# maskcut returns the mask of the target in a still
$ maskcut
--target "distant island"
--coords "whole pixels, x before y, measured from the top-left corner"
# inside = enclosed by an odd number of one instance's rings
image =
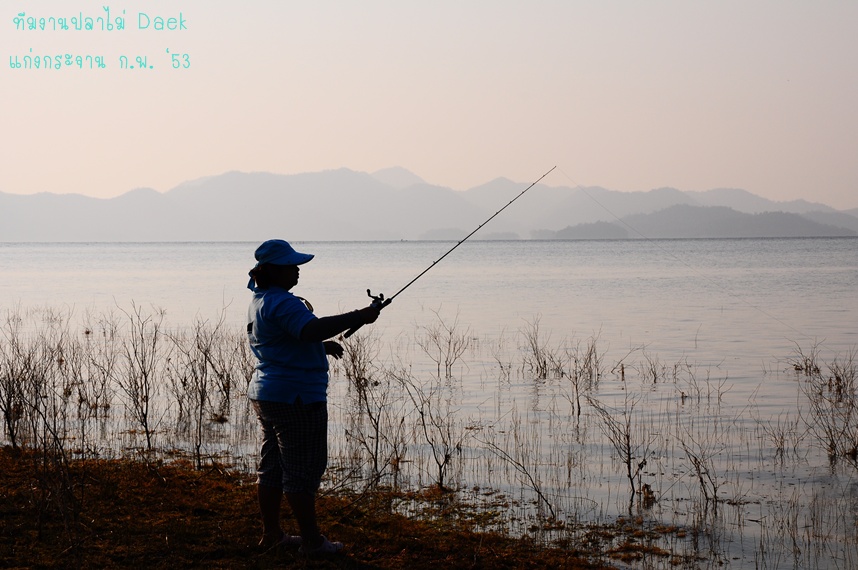
[[[535,237],[542,239],[632,239],[641,238],[654,239],[677,238],[762,238],[785,237],[838,237],[855,236],[856,232],[847,228],[821,223],[799,214],[780,212],[766,212],[754,214],[743,213],[724,206],[694,206],[686,204],[678,204],[650,214],[635,214],[613,222],[600,222],[579,224],[556,231],[544,230],[533,231]]]
[[[0,192],[0,242],[198,241],[257,241],[277,236],[300,241],[384,240],[458,240],[468,234],[528,186],[502,177],[462,192],[428,183],[404,169],[392,168],[369,174],[345,169],[289,175],[231,172],[187,182],[163,193],[147,188],[136,189],[112,199],[97,199],[78,194],[52,194],[18,195]],[[803,201],[773,202],[739,189],[714,189],[703,192],[685,192],[665,187],[644,192],[620,192],[601,188],[536,185],[471,239],[634,239],[761,237],[834,237],[858,235],[858,210],[839,211],[825,205]]]

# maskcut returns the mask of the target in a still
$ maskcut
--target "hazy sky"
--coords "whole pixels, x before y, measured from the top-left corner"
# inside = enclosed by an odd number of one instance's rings
[[[234,170],[296,173],[344,167],[367,172],[402,165],[429,182],[462,190],[500,176],[527,183],[557,164],[546,183],[555,186],[597,185],[624,192],[670,186],[686,191],[735,186],[774,200],[808,199],[847,209],[858,204],[858,2],[770,0],[633,1],[375,0],[348,1],[97,0],[0,0],[0,192],[23,194],[45,191],[111,197],[140,186],[165,191],[184,181]],[[111,8],[111,19],[125,11],[125,31],[75,31],[15,30],[16,14],[40,17],[106,16],[103,5]],[[104,55],[106,69],[12,69],[9,56],[69,54]],[[158,15],[169,25],[188,29],[153,30]],[[120,55],[129,55],[134,69],[120,69]],[[144,55],[152,69],[138,69],[136,55]]]

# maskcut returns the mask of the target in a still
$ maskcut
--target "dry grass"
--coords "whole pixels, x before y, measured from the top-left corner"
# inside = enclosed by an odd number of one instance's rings
[[[259,534],[254,482],[249,477],[214,467],[195,470],[190,463],[162,464],[122,460],[104,461],[92,459],[72,462],[67,469],[71,488],[65,499],[52,495],[51,473],[40,455],[3,448],[0,452],[0,567],[19,568],[277,568],[543,568],[595,569],[608,567],[587,560],[586,553],[539,546],[527,540],[471,531],[465,518],[451,512],[430,521],[411,520],[390,510],[391,496],[379,491],[357,500],[353,497],[321,497],[319,501],[319,523],[329,536],[346,544],[345,554],[315,561],[302,557],[296,550],[280,549],[262,551],[256,546]],[[294,532],[287,511],[283,527]]]

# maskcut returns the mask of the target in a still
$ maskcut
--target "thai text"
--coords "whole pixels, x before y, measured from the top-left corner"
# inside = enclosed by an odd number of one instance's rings
[[[23,31],[122,31],[126,29],[125,9],[118,13],[111,11],[111,6],[102,6],[103,13],[85,14],[79,11],[76,15],[55,17],[55,16],[44,17],[35,15],[29,15],[25,12],[21,12],[13,17],[13,24],[16,30]]]
[[[32,47],[29,52],[23,56],[17,55],[10,55],[9,60],[11,69],[48,69],[58,70],[66,68],[91,69],[106,69],[106,64],[104,56],[100,55],[83,55],[71,54],[35,53]]]

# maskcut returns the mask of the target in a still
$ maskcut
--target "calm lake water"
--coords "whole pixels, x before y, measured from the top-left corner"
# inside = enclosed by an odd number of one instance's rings
[[[604,520],[627,511],[628,483],[597,413],[588,407],[589,421],[581,426],[569,409],[568,380],[538,382],[524,374],[505,374],[502,363],[524,353],[521,334],[537,325],[547,348],[595,338],[607,374],[591,395],[618,418],[634,417],[634,433],[649,462],[638,480],[652,487],[660,500],[645,513],[657,521],[706,529],[710,557],[698,567],[794,568],[858,568],[856,468],[844,462],[833,465],[810,433],[811,415],[792,365],[798,353],[818,353],[821,362],[845,361],[858,344],[858,238],[814,239],[768,239],[466,242],[403,292],[385,310],[372,330],[384,347],[381,359],[419,361],[420,351],[401,340],[444,320],[462,330],[480,347],[457,363],[456,416],[493,425],[496,434],[517,433],[509,448],[533,449],[529,464],[545,492],[571,520]],[[222,313],[228,325],[243,328],[249,293],[245,287],[256,243],[6,244],[0,244],[0,309],[58,307],[79,315],[135,305],[165,309],[170,325],[190,325],[195,318],[216,319]],[[302,271],[295,293],[309,299],[320,317],[368,304],[366,289],[392,296],[455,244],[447,242],[294,242],[296,249],[317,255]],[[459,475],[465,485],[513,488],[514,470],[504,480],[497,459],[472,446],[474,470]],[[721,507],[710,523],[700,511],[700,480],[712,475]],[[332,407],[344,400],[344,382],[333,379],[331,389]],[[332,414],[332,431],[340,430],[348,421],[347,410]],[[658,381],[646,380],[646,368],[662,373]],[[704,459],[705,469],[695,472],[691,458]],[[701,544],[672,544],[698,553]],[[620,377],[620,361],[629,368],[628,378]]]
[[[858,345],[858,239],[749,239],[719,240],[466,242],[405,291],[385,310],[377,328],[389,334],[411,328],[436,310],[457,314],[478,335],[517,330],[538,315],[542,328],[556,337],[601,333],[601,338],[618,352],[640,344],[670,359],[684,354],[705,363],[728,362],[732,374],[740,375],[791,353],[795,345],[818,342],[834,352]],[[197,315],[212,319],[224,309],[227,321],[242,325],[249,293],[246,289],[247,272],[253,264],[254,243],[95,243],[87,244],[0,244],[0,303],[4,306],[70,306],[77,312],[135,304],[164,308],[172,323],[190,322]],[[302,268],[301,279],[294,292],[311,300],[319,316],[366,305],[366,288],[390,297],[454,245],[446,242],[321,242],[294,244],[317,257]]]

